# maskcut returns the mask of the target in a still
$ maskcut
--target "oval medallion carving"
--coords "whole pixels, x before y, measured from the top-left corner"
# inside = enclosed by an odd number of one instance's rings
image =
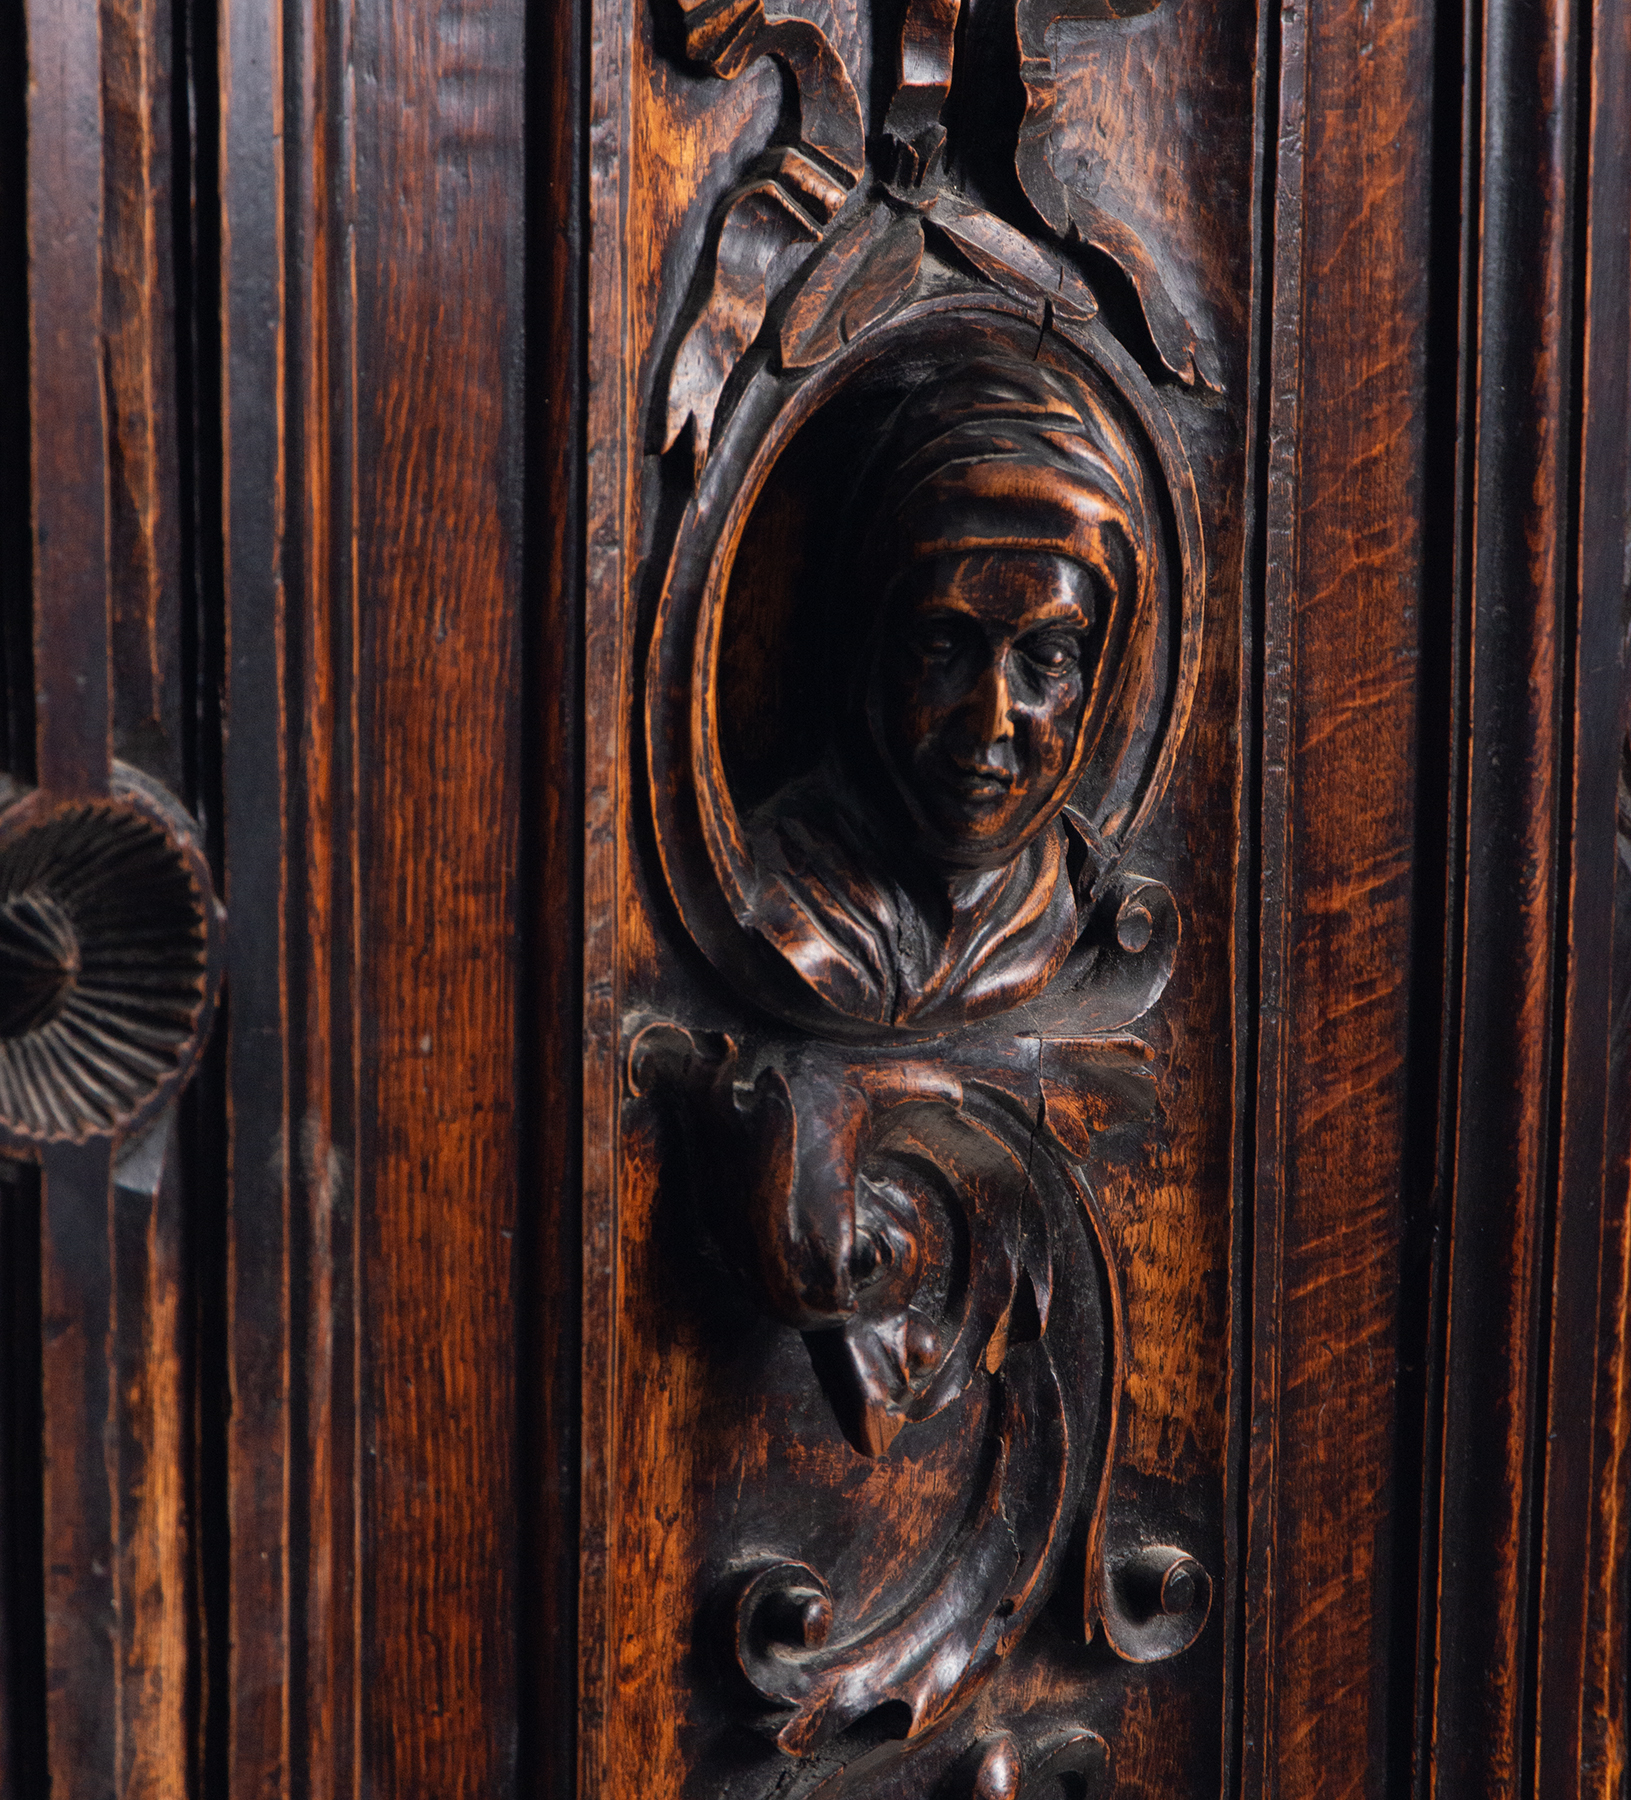
[[[732,413],[679,530],[649,660],[648,729],[659,853],[686,926],[721,970],[782,1016],[833,1035],[938,1034],[1034,1002],[1063,977],[1080,1006],[1098,965],[1147,947],[1101,927],[1101,903],[1165,785],[1192,694],[1199,649],[1200,529],[1187,469],[1159,402],[1134,364],[1092,323],[1038,332],[991,295],[928,300],[865,334],[789,395],[765,370]]]

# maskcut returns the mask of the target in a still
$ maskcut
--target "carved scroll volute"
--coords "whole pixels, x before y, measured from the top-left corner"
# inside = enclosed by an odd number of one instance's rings
[[[777,1744],[803,1755],[886,1704],[905,1708],[907,1740],[929,1734],[979,1687],[1028,1626],[1058,1576],[1089,1483],[1103,1472],[1103,1394],[1115,1386],[1109,1275],[1081,1186],[1008,1093],[1004,1077],[910,1060],[866,1064],[788,1053],[747,1069],[734,1048],[660,1024],[637,1038],[630,1071],[638,1088],[678,1100],[710,1192],[745,1209],[715,1222],[721,1249],[748,1244],[737,1264],[765,1307],[806,1334],[812,1365],[857,1452],[884,1456],[900,1432],[989,1387],[990,1444],[968,1447],[981,1470],[961,1526],[938,1561],[899,1573],[897,1599],[856,1614],[818,1569],[793,1556],[745,1569],[727,1613],[731,1657],[766,1706]]]

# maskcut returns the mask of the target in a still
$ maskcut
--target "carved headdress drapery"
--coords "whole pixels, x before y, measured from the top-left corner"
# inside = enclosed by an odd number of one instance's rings
[[[916,385],[889,419],[856,485],[851,514],[854,526],[835,587],[869,610],[856,624],[867,636],[869,655],[847,649],[846,677],[866,679],[887,609],[875,575],[879,568],[901,573],[915,561],[987,549],[1056,555],[1080,564],[1094,576],[1095,619],[1093,681],[1070,781],[1092,750],[1096,726],[1094,700],[1101,702],[1135,622],[1154,611],[1159,573],[1155,550],[1162,530],[1138,453],[1098,396],[1064,370],[1014,356],[985,356],[949,372],[938,370]]]
[[[981,548],[1045,551],[1071,558],[1092,569],[1109,590],[1127,585],[1131,566],[1138,566],[1133,586],[1145,584],[1142,547],[1155,533],[1139,458],[1095,394],[1061,369],[1015,356],[985,355],[952,370],[936,370],[913,387],[887,422],[856,486],[855,510],[864,531],[855,555],[878,551],[896,561]]]

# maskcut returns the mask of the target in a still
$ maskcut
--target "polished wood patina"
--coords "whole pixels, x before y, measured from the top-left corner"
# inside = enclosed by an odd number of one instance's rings
[[[0,0],[0,1788],[8,1800],[645,1800],[1084,1800],[1173,1793],[1257,1800],[1624,1800],[1631,1603],[1631,795],[1625,609],[1631,440],[1631,15],[1623,0],[500,0],[396,8],[375,0]]]

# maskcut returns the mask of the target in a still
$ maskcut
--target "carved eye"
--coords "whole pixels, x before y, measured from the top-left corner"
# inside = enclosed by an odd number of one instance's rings
[[[1080,639],[1074,634],[1067,632],[1049,632],[1025,639],[1020,647],[1027,660],[1043,673],[1051,675],[1065,675],[1075,670],[1080,663],[1081,651]]]
[[[957,647],[953,633],[943,626],[931,625],[921,628],[914,636],[914,645],[920,655],[930,658],[941,658],[951,655]]]
[[[888,1271],[893,1261],[893,1253],[887,1238],[867,1231],[857,1235],[850,1258],[850,1273],[853,1284],[859,1290],[876,1284]]]
[[[914,652],[929,660],[943,659],[954,655],[966,641],[967,627],[965,622],[953,615],[939,613],[918,620],[910,630],[909,639]]]

